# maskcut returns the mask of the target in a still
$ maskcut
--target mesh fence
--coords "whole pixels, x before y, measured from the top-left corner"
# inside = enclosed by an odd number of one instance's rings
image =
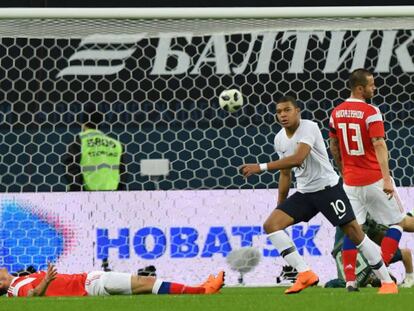
[[[176,32],[143,34],[144,28],[118,27],[116,32],[107,31],[108,25],[83,21],[75,27],[59,28],[53,33],[52,21],[37,30],[34,22],[20,28],[1,27],[0,64],[0,139],[1,157],[0,166],[0,192],[43,191],[65,191],[67,187],[67,168],[61,160],[81,129],[81,116],[86,104],[93,103],[105,118],[99,128],[124,144],[127,190],[154,190],[155,183],[140,174],[140,159],[165,158],[171,161],[171,174],[158,180],[160,189],[212,189],[277,187],[277,174],[267,173],[244,180],[238,173],[237,167],[244,162],[268,161],[275,157],[272,142],[275,134],[280,128],[274,119],[276,98],[286,94],[294,94],[303,108],[302,117],[318,121],[326,138],[330,110],[350,95],[346,83],[350,70],[364,66],[374,72],[378,91],[372,102],[378,106],[384,115],[392,168],[398,186],[414,185],[413,169],[414,119],[413,76],[414,34],[404,26],[387,30],[378,24],[378,30],[343,30],[321,31],[321,26],[299,31],[290,25],[283,30],[257,26],[239,31],[233,27],[229,33],[201,34],[203,27],[192,30],[178,25],[168,28]],[[226,88],[239,88],[244,96],[245,104],[240,111],[230,114],[219,108],[218,94]]]

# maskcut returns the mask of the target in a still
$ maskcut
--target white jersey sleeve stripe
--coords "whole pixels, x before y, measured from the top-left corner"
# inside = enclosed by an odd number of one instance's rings
[[[368,127],[370,123],[379,121],[383,121],[382,115],[379,113],[372,115],[368,117],[367,116],[366,123],[367,127]]]
[[[19,282],[9,289],[9,293],[10,291],[12,295],[16,297],[18,296],[19,289],[24,286],[28,284],[29,284],[35,280],[37,280],[34,278],[27,278]],[[10,290],[11,288],[11,292]]]

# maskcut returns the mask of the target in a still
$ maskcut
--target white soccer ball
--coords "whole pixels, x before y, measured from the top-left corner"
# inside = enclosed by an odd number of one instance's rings
[[[243,99],[242,95],[240,91],[236,89],[228,89],[230,90],[226,90],[222,91],[219,97],[219,103],[221,108],[229,112],[234,112],[238,110],[242,107],[243,103]]]
[[[242,248],[233,250],[228,254],[227,258],[227,262],[231,269],[238,272],[242,273],[246,273],[250,271],[259,264],[261,258],[261,254],[259,250],[253,247],[244,247]]]

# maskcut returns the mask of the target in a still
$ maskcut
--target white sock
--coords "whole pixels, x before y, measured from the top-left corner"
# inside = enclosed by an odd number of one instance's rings
[[[152,289],[152,293],[154,294],[158,294],[160,288],[163,282],[161,279],[156,279]]]
[[[372,269],[375,274],[381,281],[385,283],[389,283],[393,282],[385,265],[382,260],[380,251],[378,246],[371,240],[365,235],[363,240],[357,247],[358,249],[367,260]]]
[[[405,279],[413,279],[414,277],[414,273],[406,273],[405,275]]]
[[[388,228],[393,228],[401,232],[402,234],[404,231],[404,230],[401,226],[397,225],[393,225]]]
[[[267,236],[279,253],[285,260],[289,265],[295,268],[298,272],[302,272],[310,270],[309,266],[305,262],[303,258],[299,254],[293,242],[290,238],[285,231],[280,230],[272,233]]]

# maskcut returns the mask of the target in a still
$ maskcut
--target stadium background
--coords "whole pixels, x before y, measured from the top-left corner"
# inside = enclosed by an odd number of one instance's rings
[[[279,127],[274,121],[274,100],[286,92],[296,94],[304,110],[302,117],[319,121],[326,138],[328,116],[333,106],[348,96],[346,81],[353,61],[352,52],[336,72],[322,73],[331,35],[328,31],[325,42],[319,43],[314,37],[309,41],[308,52],[303,73],[289,73],[289,63],[294,53],[294,37],[281,44],[283,33],[277,33],[275,37],[280,49],[274,49],[268,73],[256,74],[254,70],[260,49],[260,37],[254,47],[246,69],[240,74],[219,74],[215,66],[208,64],[201,66],[200,73],[159,76],[150,74],[159,39],[155,38],[141,40],[134,45],[135,51],[125,62],[125,69],[115,75],[101,76],[57,76],[67,66],[91,64],[67,61],[75,52],[92,48],[123,50],[131,47],[126,44],[96,44],[81,46],[81,38],[61,39],[12,37],[2,36],[0,73],[1,114],[0,121],[2,158],[0,165],[1,189],[8,204],[2,203],[2,260],[12,269],[34,261],[41,268],[48,259],[57,260],[60,255],[70,256],[68,241],[80,244],[71,238],[73,221],[64,221],[55,215],[50,216],[45,212],[60,202],[47,192],[64,192],[67,186],[64,177],[66,168],[60,163],[68,145],[80,130],[80,117],[84,103],[94,102],[105,117],[105,123],[101,129],[118,137],[126,147],[127,190],[154,190],[154,183],[139,174],[140,159],[164,157],[171,161],[171,171],[168,177],[161,179],[159,185],[162,190],[239,189],[273,189],[277,187],[277,175],[267,173],[246,181],[238,175],[237,168],[242,162],[257,161],[268,161],[273,154],[272,139]],[[391,157],[391,164],[398,187],[413,187],[413,97],[407,85],[413,82],[412,72],[404,70],[396,57],[391,57],[390,72],[376,72],[378,93],[374,100],[384,114]],[[247,103],[240,112],[230,115],[218,109],[217,94],[227,87],[240,87]],[[226,36],[229,61],[232,65],[241,63],[253,36],[247,34]],[[182,37],[174,42],[173,49],[183,49],[195,62],[209,40],[210,36],[194,36],[191,44],[185,43]],[[371,37],[365,66],[375,71],[382,37],[382,31],[374,31]],[[101,214],[98,206],[67,204],[64,208],[64,215],[75,215],[78,208],[95,208],[95,215]],[[117,193],[110,200],[110,211],[103,222],[115,217]],[[401,44],[411,37],[410,31],[399,30],[395,45]],[[127,224],[131,226],[147,227],[149,219],[139,218],[140,223]],[[349,44],[359,32],[346,32],[345,41]],[[117,232],[124,224],[113,223],[112,239],[117,237]],[[43,233],[40,240],[32,228],[37,223]],[[172,57],[167,65],[171,71],[177,63]],[[262,207],[266,213],[271,209],[270,199]],[[34,193],[32,199],[15,193]],[[329,257],[329,242],[324,249],[324,256]],[[103,67],[109,63],[91,63]],[[326,224],[317,219],[319,225],[325,228]],[[40,197],[44,203],[34,204]],[[406,49],[412,54],[412,45]],[[99,262],[95,262],[93,267],[99,267]]]
[[[253,40],[253,49],[245,69],[239,74],[225,73],[216,60],[213,47],[207,45],[211,37],[194,35],[190,44],[183,38],[171,39],[171,45],[162,49],[185,51],[192,61],[184,73],[173,74],[178,60],[171,55],[167,58],[164,76],[153,72],[155,63],[162,53],[158,39],[144,39],[136,43],[110,43],[115,37],[104,39],[108,42],[81,44],[80,40],[21,38],[3,38],[1,47],[0,92],[2,98],[0,122],[2,158],[0,170],[2,192],[65,191],[67,183],[65,179],[66,168],[62,162],[68,146],[80,130],[83,106],[92,102],[105,117],[101,129],[117,137],[125,145],[126,157],[127,190],[153,190],[155,185],[147,178],[140,175],[139,160],[150,158],[168,158],[171,163],[171,171],[168,177],[161,179],[159,185],[162,190],[197,189],[272,188],[277,187],[277,175],[266,173],[246,181],[238,174],[237,167],[246,162],[268,162],[274,155],[272,143],[275,134],[281,127],[274,121],[275,99],[284,94],[292,94],[298,98],[303,110],[303,118],[318,121],[326,139],[330,110],[350,94],[345,83],[354,60],[352,51],[335,72],[323,73],[331,35],[329,31],[321,44],[315,36],[310,38],[303,72],[289,73],[290,65],[295,49],[295,35],[284,41],[285,32],[275,33],[275,48],[263,73],[256,73],[264,36],[245,35],[218,36],[226,41],[229,68],[240,66]],[[390,60],[389,72],[375,73],[378,90],[373,100],[384,114],[391,160],[390,165],[398,187],[414,185],[413,169],[414,157],[411,147],[414,143],[413,128],[413,98],[408,86],[412,81],[412,73],[403,70],[398,58],[394,57]],[[130,57],[124,59],[125,67],[116,74],[88,76],[87,66],[98,68],[120,65],[124,62],[116,59],[111,61],[90,59],[67,61],[78,52],[89,52],[97,49],[120,52],[131,49]],[[218,104],[218,95],[224,88],[240,88],[246,100],[243,110],[233,114],[220,110]],[[375,70],[382,41],[382,31],[374,31],[370,37],[365,67]],[[83,74],[59,76],[64,68],[84,65]],[[410,31],[398,31],[395,47],[410,39]],[[349,45],[359,32],[347,32],[342,42]],[[197,72],[193,72],[201,50],[207,53]]]

